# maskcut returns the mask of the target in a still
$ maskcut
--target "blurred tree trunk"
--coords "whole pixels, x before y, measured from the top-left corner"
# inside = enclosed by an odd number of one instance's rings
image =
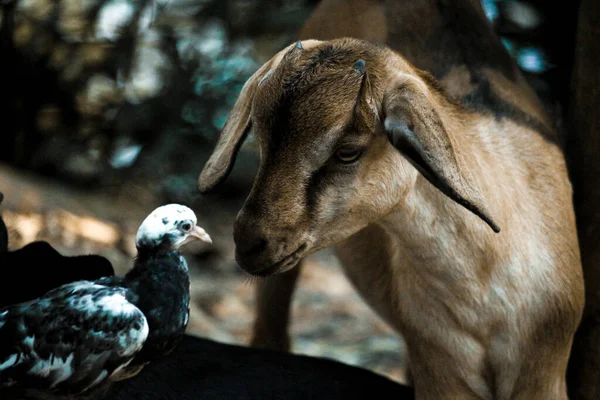
[[[600,2],[596,0],[582,0],[580,5],[577,37],[575,49],[575,62],[572,76],[569,115],[570,135],[567,150],[575,193],[574,197],[583,267],[586,284],[586,307],[583,319],[575,339],[568,372],[570,398],[580,400],[600,400],[600,116],[600,25]]]

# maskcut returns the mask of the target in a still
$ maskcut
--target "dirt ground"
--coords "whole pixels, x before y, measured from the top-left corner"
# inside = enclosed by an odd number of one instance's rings
[[[134,237],[139,223],[155,207],[164,203],[164,199],[157,199],[141,183],[125,185],[113,190],[88,188],[80,189],[21,171],[0,164],[0,189],[5,195],[5,200],[0,210],[10,230],[10,247],[15,248],[34,240],[46,240],[65,254],[95,253],[107,257],[113,264],[118,274],[122,274],[128,269],[135,254]],[[300,278],[300,283],[294,299],[292,324],[293,352],[332,358],[343,362],[368,368],[400,382],[404,382],[404,343],[363,302],[343,275],[335,257],[328,249],[310,256]],[[217,199],[200,199],[189,205],[197,212],[200,225],[212,235],[214,247],[202,244],[187,246],[184,250],[192,275],[192,313],[187,333],[227,343],[248,344],[254,312],[254,284],[235,264],[233,252],[232,223],[244,196],[237,196],[237,200],[229,203]]]

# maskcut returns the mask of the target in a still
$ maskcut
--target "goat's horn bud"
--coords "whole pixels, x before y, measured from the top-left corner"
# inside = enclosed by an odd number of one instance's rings
[[[301,41],[297,41],[295,47],[299,49],[303,49],[303,46]]]
[[[359,59],[354,65],[354,69],[359,75],[363,75],[365,71],[366,65],[365,61],[363,59]]]

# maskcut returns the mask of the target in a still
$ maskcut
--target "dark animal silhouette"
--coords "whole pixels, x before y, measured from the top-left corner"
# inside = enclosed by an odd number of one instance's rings
[[[209,400],[346,400],[378,398],[372,395],[399,400],[414,400],[414,390],[387,378],[362,368],[347,365],[328,359],[227,344],[186,335],[172,353],[164,359],[150,364],[138,375],[125,381],[117,382],[104,399],[109,400],[190,400],[194,399]]]
[[[0,273],[4,275],[10,274],[11,279],[0,279],[0,308],[34,299],[61,285],[80,280],[94,280],[106,276],[114,276],[114,269],[109,260],[104,257],[96,255],[63,256],[48,243],[44,241],[37,241],[28,244],[19,249],[9,250],[9,241],[8,230],[2,217],[0,215]],[[5,196],[0,191],[0,206]]]

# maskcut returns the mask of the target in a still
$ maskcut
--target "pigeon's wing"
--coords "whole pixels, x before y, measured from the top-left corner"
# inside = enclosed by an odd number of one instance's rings
[[[43,390],[49,389],[60,392],[77,393],[105,382],[108,378],[117,379],[135,355],[139,352],[148,336],[148,324],[144,315],[138,308],[127,300],[125,288],[111,287],[86,281],[65,285],[51,291],[39,299],[0,310],[0,388],[18,385]]]

